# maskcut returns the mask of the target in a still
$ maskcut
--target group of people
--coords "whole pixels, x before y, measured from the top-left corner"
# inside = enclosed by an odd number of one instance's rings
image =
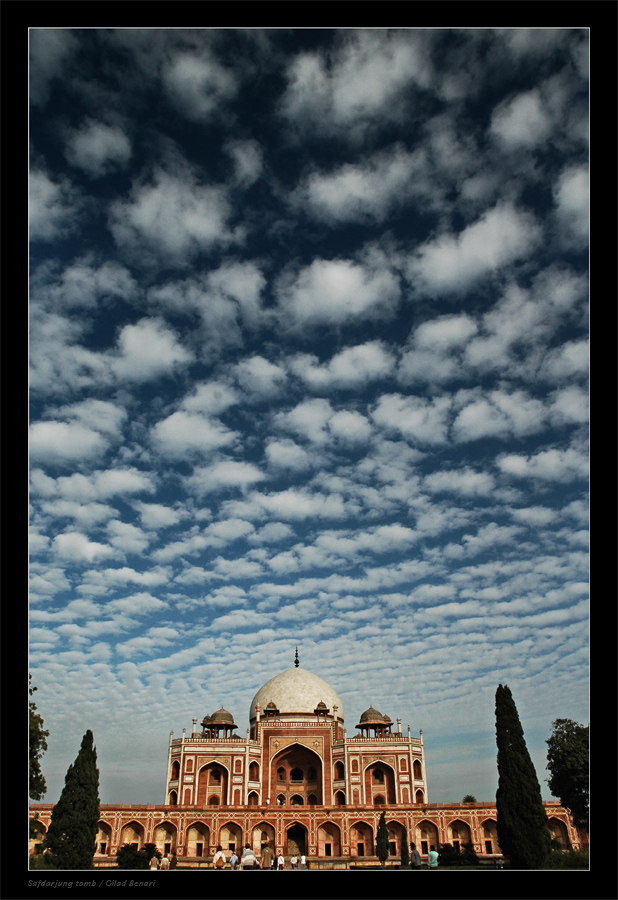
[[[270,845],[264,845],[259,859],[251,847],[247,842],[240,858],[234,850],[229,861],[232,870],[247,869],[264,869],[283,870],[285,866],[285,857],[281,854],[277,855]],[[220,844],[213,858],[213,868],[225,868],[228,860]],[[307,869],[305,854],[293,855],[290,860],[291,869]]]
[[[410,845],[410,865],[412,869],[420,870],[422,865],[421,857],[419,852],[416,847],[415,843],[411,842]],[[438,859],[439,855],[434,845],[431,845],[428,855],[428,866],[429,870],[436,869],[438,866]]]
[[[234,850],[229,861],[232,870],[247,869],[266,869],[283,870],[285,866],[285,857],[281,854],[277,855],[270,845],[264,845],[259,860],[250,846],[247,842],[240,858]],[[161,861],[155,855],[150,862],[150,869],[170,870],[176,868],[177,861],[175,852],[170,859],[165,853]],[[420,870],[422,866],[421,856],[414,843],[410,843],[410,865],[412,869]],[[219,844],[213,859],[213,865],[215,869],[225,868],[227,864],[227,858],[222,848]],[[305,870],[307,867],[305,854],[293,855],[290,860],[291,870]],[[438,866],[438,859],[439,855],[434,845],[431,845],[428,855],[428,870],[435,870]],[[500,868],[504,865],[500,859]]]
[[[164,870],[171,870],[176,868],[177,864],[176,852],[172,854],[171,859],[165,854],[160,860],[155,854],[150,861],[150,869],[153,870],[157,869]]]

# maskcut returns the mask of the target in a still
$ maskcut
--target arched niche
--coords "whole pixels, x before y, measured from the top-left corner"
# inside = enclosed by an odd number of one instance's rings
[[[323,770],[322,761],[318,754],[302,744],[295,742],[280,750],[273,758],[271,762],[270,773],[271,795],[276,796],[279,806],[279,798],[284,797],[284,805],[309,805],[310,794],[315,802],[310,805],[323,805]]]

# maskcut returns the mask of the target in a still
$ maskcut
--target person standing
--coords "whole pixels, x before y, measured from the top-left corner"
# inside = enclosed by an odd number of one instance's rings
[[[298,868],[298,859],[296,855],[291,856],[291,869],[293,870],[297,870]]]
[[[303,853],[300,858],[300,866],[301,870],[306,870],[307,866],[306,865],[306,857]]]
[[[438,857],[439,855],[434,846],[432,844],[428,856],[428,865],[430,870],[435,870],[438,866]]]
[[[161,860],[160,867],[161,870],[169,870],[170,866],[170,861],[166,853],[163,857]]]
[[[159,868],[159,862],[157,857],[156,855],[151,858],[150,863],[150,868],[151,870],[155,870]]]
[[[175,851],[172,855],[169,868],[172,870],[177,868],[177,855]]]
[[[230,863],[232,870],[237,870],[239,863],[239,858],[235,850],[234,850],[232,855],[230,859]]]
[[[410,864],[412,869],[416,870],[420,870],[422,863],[420,854],[416,847],[415,843],[413,841],[410,845]]]
[[[217,845],[217,850],[213,858],[213,868],[217,869],[221,869],[225,868],[226,863],[226,859],[224,851],[222,849],[221,845]]]
[[[266,844],[263,848],[261,856],[262,869],[271,869],[273,864],[274,852],[270,845],[271,844]]]
[[[278,870],[284,870],[284,866],[285,862],[283,854],[280,854],[278,858]]]
[[[247,870],[257,868],[257,859],[254,852],[251,848],[249,843],[247,843],[244,850],[243,850],[241,862],[243,870]]]

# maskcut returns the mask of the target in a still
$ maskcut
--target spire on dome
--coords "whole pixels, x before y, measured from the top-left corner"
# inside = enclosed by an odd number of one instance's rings
[[[298,649],[296,646],[295,659],[295,667],[299,667]]]

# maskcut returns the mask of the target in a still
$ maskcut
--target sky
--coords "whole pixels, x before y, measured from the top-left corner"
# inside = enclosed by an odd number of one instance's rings
[[[101,803],[163,803],[169,738],[224,705],[245,738],[251,700],[261,685],[295,662],[327,680],[342,698],[348,737],[370,704],[425,740],[429,802],[493,801],[497,784],[494,704],[498,683],[510,686],[546,800],[546,740],[557,717],[588,724],[588,32],[584,29],[158,29],[35,29],[30,29],[29,376],[30,547],[29,658],[38,709],[50,734],[42,763],[48,802],[56,802],[87,728],[97,745]]]

